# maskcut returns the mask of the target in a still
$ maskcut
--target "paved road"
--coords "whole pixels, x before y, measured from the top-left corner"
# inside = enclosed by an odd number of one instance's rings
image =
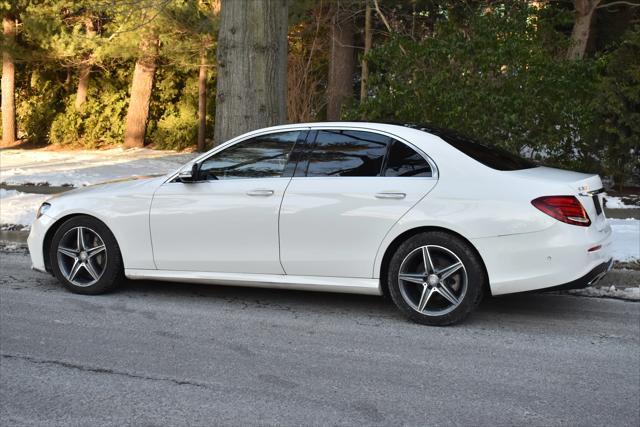
[[[306,425],[332,424],[351,425],[448,425],[638,425],[640,421],[640,303],[551,295],[524,295],[487,300],[469,321],[457,327],[433,328],[406,322],[390,303],[374,297],[140,282],[129,285],[117,293],[96,297],[73,295],[62,290],[51,277],[28,271],[28,258],[22,254],[0,253],[0,354],[0,425],[40,424],[244,425],[265,424]]]

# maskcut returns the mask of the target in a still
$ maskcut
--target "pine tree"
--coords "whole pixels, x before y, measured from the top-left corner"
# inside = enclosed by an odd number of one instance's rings
[[[2,17],[3,31],[3,44],[2,55],[3,59],[2,70],[2,81],[1,85],[2,93],[1,97],[2,119],[2,145],[10,145],[15,142],[16,134],[15,92],[15,66],[12,54],[9,50],[15,42],[16,30],[15,19],[13,15],[8,14]]]

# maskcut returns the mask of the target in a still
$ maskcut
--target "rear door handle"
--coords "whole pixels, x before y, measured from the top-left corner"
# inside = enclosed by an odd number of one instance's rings
[[[274,190],[264,189],[257,189],[249,191],[246,194],[250,196],[260,196],[265,197],[270,196],[274,194]]]
[[[383,199],[403,199],[407,196],[406,195],[405,193],[397,192],[380,192],[375,195],[376,198]]]

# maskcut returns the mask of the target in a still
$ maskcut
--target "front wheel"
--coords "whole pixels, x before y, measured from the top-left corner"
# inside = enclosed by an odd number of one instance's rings
[[[123,267],[119,247],[113,235],[104,223],[92,217],[86,216],[78,216],[68,220],[58,229],[54,235],[50,249],[50,259],[53,272],[57,279],[68,289],[73,292],[83,294],[99,294],[112,290],[123,278]]]
[[[484,270],[478,257],[465,241],[453,235],[442,232],[424,232],[411,237],[397,249],[390,262],[387,279],[391,296],[395,304],[412,320],[423,324],[443,326],[459,322],[468,316],[477,306],[481,300],[485,283]]]

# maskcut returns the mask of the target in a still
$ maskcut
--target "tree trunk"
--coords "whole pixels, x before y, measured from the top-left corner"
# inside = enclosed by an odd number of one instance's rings
[[[3,49],[3,60],[1,86],[2,92],[1,97],[2,119],[2,145],[8,145],[13,144],[16,139],[16,129],[15,106],[14,98],[15,94],[15,67],[13,58],[9,51]],[[4,17],[3,20],[3,31],[6,43],[11,45],[15,39],[15,35],[16,29],[14,20]]]
[[[350,99],[353,95],[354,51],[353,45],[354,41],[354,24],[349,12],[344,9],[338,1],[332,21],[331,26],[331,46],[328,83],[327,92],[327,120],[339,120],[341,115],[342,108],[346,100]]]
[[[235,136],[254,129],[284,123],[286,119],[287,43],[288,8],[286,0],[250,0],[246,1],[222,0],[220,16],[220,28],[217,49],[218,72],[217,83],[215,131],[215,143],[220,144]]]
[[[369,0],[365,0],[366,2],[365,12],[364,45],[364,54],[365,58],[362,60],[360,96],[360,102],[362,103],[366,100],[367,94],[367,80],[369,75],[368,62],[366,59],[366,56],[369,52],[371,48],[372,44],[371,19],[372,12]]]
[[[575,14],[575,19],[571,37],[571,42],[567,54],[567,59],[579,60],[584,57],[590,34],[591,25],[593,14],[601,0],[574,0]]]
[[[134,71],[124,137],[124,148],[143,147],[144,143],[149,111],[150,102],[156,67],[157,46],[158,42],[154,36],[142,42],[141,51],[141,56],[136,63]]]
[[[79,75],[79,79],[75,102],[74,106],[77,112],[80,110],[82,106],[86,101],[89,82],[89,78],[91,67],[89,64],[84,63],[80,65]]]
[[[86,102],[89,83],[89,79],[91,70],[91,54],[89,54],[87,58],[81,63],[79,70],[79,79],[75,103],[74,107],[78,111],[81,109],[82,105]],[[94,37],[96,33],[92,17],[87,17],[85,21],[85,25],[87,37]]]
[[[201,54],[201,60],[199,70],[199,77],[198,81],[199,85],[198,96],[199,96],[198,109],[198,123],[199,121],[198,132],[197,149],[201,152],[205,150],[206,119],[206,87],[207,73],[206,54],[206,50],[203,46]]]

